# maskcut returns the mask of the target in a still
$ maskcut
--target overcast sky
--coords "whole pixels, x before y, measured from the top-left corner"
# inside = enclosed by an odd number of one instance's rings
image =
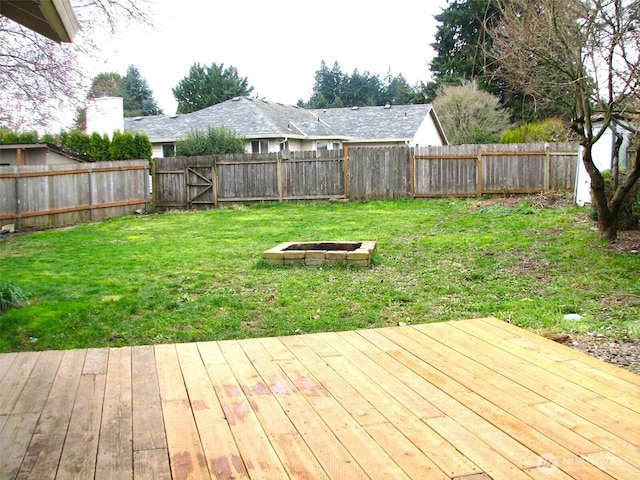
[[[101,48],[104,56],[88,67],[92,76],[100,72],[115,71],[124,75],[128,65],[135,65],[148,83],[165,114],[175,113],[176,105],[171,89],[188,74],[190,66],[196,62],[206,65],[213,63],[236,67],[240,76],[246,78],[258,97],[293,105],[300,99],[309,100],[314,82],[314,76],[323,59],[330,68],[336,60],[344,73],[352,73],[354,68],[384,77],[389,69],[393,75],[402,74],[410,84],[430,80],[429,63],[434,53],[430,45],[434,40],[436,25],[433,16],[446,8],[447,0],[397,0],[381,3],[364,0],[325,0],[321,2],[309,2],[298,0],[239,0],[233,1],[183,0],[178,1],[156,0],[151,15],[154,22],[154,29],[129,28],[127,34]]]

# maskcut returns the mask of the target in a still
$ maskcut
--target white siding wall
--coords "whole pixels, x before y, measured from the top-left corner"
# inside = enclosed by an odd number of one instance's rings
[[[423,146],[442,146],[444,143],[435,122],[434,117],[431,112],[425,118],[418,129],[412,141],[410,146],[415,147],[416,145]]]

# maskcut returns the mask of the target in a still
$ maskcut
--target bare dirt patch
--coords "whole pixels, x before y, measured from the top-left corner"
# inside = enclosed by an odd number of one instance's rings
[[[631,253],[640,254],[640,230],[628,230],[626,231],[618,231],[617,236],[617,240],[609,244],[608,243],[608,248],[618,253]]]

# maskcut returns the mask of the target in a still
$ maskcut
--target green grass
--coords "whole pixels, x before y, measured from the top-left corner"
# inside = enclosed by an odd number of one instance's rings
[[[537,331],[602,330],[619,336],[640,334],[640,255],[615,253],[601,244],[585,209],[538,209],[525,204],[507,208],[484,200],[444,200],[418,201],[376,201],[356,203],[281,203],[189,213],[123,217],[109,221],[0,239],[0,281],[20,287],[28,302],[0,315],[0,352],[199,341],[365,328],[493,316]],[[316,241],[320,240],[376,240],[379,245],[374,268],[326,267],[274,267],[261,262],[261,252],[284,241]],[[562,315],[576,312],[584,317],[583,322],[565,322]]]

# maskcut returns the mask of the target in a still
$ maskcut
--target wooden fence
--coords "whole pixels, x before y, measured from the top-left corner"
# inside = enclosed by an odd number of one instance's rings
[[[405,147],[362,147],[320,152],[295,152],[254,155],[247,154],[195,157],[175,157],[154,159],[152,168],[154,204],[157,209],[214,207],[226,202],[274,201],[310,199],[346,199],[350,200],[416,198],[451,196],[479,196],[484,194],[535,193],[552,189],[573,190],[578,156],[578,145],[571,143],[554,144],[474,145],[411,148]]]
[[[0,167],[0,221],[3,225],[11,223],[18,229],[28,227],[48,227],[66,225],[90,221],[98,221],[142,209],[146,210],[149,200],[149,163],[144,160],[130,160],[81,164],[45,165]]]

